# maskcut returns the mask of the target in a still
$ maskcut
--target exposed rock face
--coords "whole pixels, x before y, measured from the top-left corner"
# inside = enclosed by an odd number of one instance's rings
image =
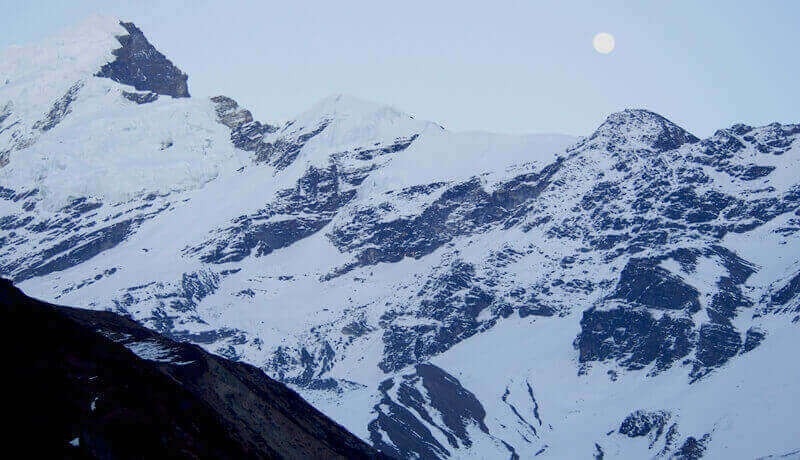
[[[70,113],[71,109],[70,105],[76,98],[78,93],[84,84],[81,80],[72,86],[62,97],[55,101],[49,113],[42,119],[33,124],[33,128],[43,131],[47,131],[53,128],[59,123]]]
[[[549,184],[553,176],[559,169],[561,161],[546,166],[541,172],[522,175],[501,184],[494,193],[486,193],[477,178],[450,187],[413,219],[398,219],[387,221],[383,216],[391,213],[391,209],[368,209],[354,216],[349,224],[335,229],[331,235],[332,242],[343,251],[357,252],[356,261],[342,268],[337,275],[360,266],[373,265],[384,262],[398,262],[407,257],[418,259],[431,253],[457,237],[484,230],[488,227],[501,224],[512,226],[515,222],[514,217],[523,214],[525,210]]]
[[[326,169],[310,167],[298,181],[295,188],[282,190],[277,193],[277,199],[264,208],[250,215],[237,218],[233,225],[220,231],[217,240],[205,242],[200,246],[189,249],[190,253],[202,253],[201,261],[218,264],[239,261],[250,255],[263,256],[292,244],[317,232],[330,222],[337,210],[353,198],[355,192],[343,183],[341,175],[336,165],[332,164]],[[274,217],[291,215],[301,209],[303,216],[287,219],[271,219]]]
[[[0,217],[0,229],[8,232],[0,241],[0,255],[4,255],[5,263],[0,265],[0,272],[13,278],[16,282],[66,269],[87,260],[119,244],[143,222],[168,209],[170,205],[154,195],[141,202],[131,203],[127,206],[117,204],[114,210],[102,209],[104,203],[81,197],[72,201],[66,206],[39,219],[35,210],[38,190],[17,193],[9,189],[3,189],[4,193],[0,193],[0,200],[13,203],[25,202],[22,215]],[[18,246],[32,240],[40,241],[39,254],[34,257],[14,253]]]
[[[582,331],[576,342],[581,362],[602,361],[609,359],[618,359],[622,365],[632,370],[642,369],[653,362],[657,371],[666,369],[674,362],[688,355],[694,339],[693,324],[688,318],[673,318],[666,314],[657,320],[648,311],[641,309],[632,310],[626,309],[598,310],[591,309],[584,312],[581,323]]]
[[[228,97],[220,95],[211,98],[211,100],[216,106],[215,110],[218,118],[218,121],[232,130],[235,130],[243,125],[251,123],[254,121],[250,111],[239,107],[238,103],[234,100]]]
[[[381,458],[380,454],[314,409],[291,390],[265,376],[261,371],[249,365],[231,362],[204,352],[197,346],[170,341],[128,319],[109,312],[96,312],[50,305],[26,297],[6,280],[0,280],[0,314],[4,324],[14,324],[14,329],[2,335],[3,349],[17,348],[6,364],[13,376],[9,383],[13,396],[6,408],[6,415],[14,419],[14,425],[6,433],[11,447],[23,448],[31,456],[108,459],[169,457],[174,458]]]
[[[698,142],[698,138],[660,115],[647,110],[637,109],[629,109],[610,115],[587,141],[603,140],[609,152],[624,152],[623,148],[637,142],[641,143],[644,147],[653,152],[665,151],[678,148],[688,143],[692,144]]]
[[[408,458],[419,454],[423,458],[438,458],[452,455],[447,447],[438,441],[426,425],[435,427],[447,440],[447,444],[454,449],[463,446],[469,447],[472,442],[468,433],[468,427],[472,426],[488,434],[488,429],[484,423],[485,411],[475,396],[461,385],[459,381],[438,367],[430,364],[421,364],[416,366],[414,373],[405,375],[397,382],[391,379],[382,382],[380,388],[382,399],[375,407],[378,417],[370,423],[370,438],[374,445],[382,451],[398,458]]]
[[[149,42],[142,32],[133,23],[121,22],[119,24],[128,31],[128,35],[119,36],[118,39],[122,47],[114,51],[115,60],[106,64],[97,72],[97,76],[111,79],[120,83],[132,86],[141,91],[150,91],[157,94],[172,96],[176,98],[189,96],[187,80],[188,76],[175,66]]]
[[[711,437],[707,434],[698,439],[694,437],[687,438],[682,446],[675,454],[674,458],[678,460],[697,460],[703,457],[707,448],[707,445]]]
[[[631,259],[621,273],[619,282],[612,298],[623,299],[628,302],[642,305],[650,308],[668,310],[686,310],[692,314],[701,308],[698,298],[699,293],[692,287],[685,284],[682,280],[665,269],[657,266],[658,261],[651,260]]]
[[[629,437],[638,437],[647,435],[653,433],[653,438],[656,439],[662,434],[665,427],[670,418],[671,414],[663,411],[651,412],[636,411],[628,416],[622,423],[618,432]]]
[[[131,92],[123,91],[122,94],[125,98],[140,105],[156,101],[158,98],[158,94],[153,92]]]
[[[771,307],[795,312],[800,311],[800,272],[797,272],[782,286],[773,293],[769,299]]]
[[[668,458],[690,460],[696,460],[702,458],[711,439],[711,434],[707,433],[698,438],[694,436],[688,436],[680,443],[681,435],[678,418],[668,411],[649,411],[637,410],[626,417],[617,431],[618,435],[623,435],[629,438],[646,438],[648,442],[647,447],[653,458]]]

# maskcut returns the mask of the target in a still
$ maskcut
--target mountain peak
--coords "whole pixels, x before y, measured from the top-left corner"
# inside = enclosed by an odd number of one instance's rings
[[[113,59],[112,51],[119,46],[117,36],[125,34],[127,30],[122,27],[119,20],[112,17],[93,15],[77,25],[56,33],[36,43],[9,46],[0,52],[0,82],[6,85],[25,84],[33,80],[40,81],[39,86],[64,81],[70,84],[75,80],[93,74],[102,66]]]
[[[320,100],[301,116],[301,118],[325,118],[332,119],[352,117],[354,116],[361,117],[382,113],[389,116],[411,118],[410,116],[399,111],[390,106],[339,93],[331,95]]]
[[[326,144],[326,148],[341,147],[352,144],[373,143],[386,138],[406,137],[421,132],[432,123],[419,120],[388,105],[373,102],[342,94],[336,94],[322,99],[287,125],[287,129],[294,131],[297,127],[314,128],[331,125],[319,139],[327,138],[332,144]]]
[[[77,25],[57,33],[37,43],[10,46],[0,52],[0,87],[7,98],[15,101],[15,105],[30,107],[35,114],[62,94],[77,81],[95,76],[108,78],[122,84],[133,86],[138,90],[176,97],[189,97],[187,82],[188,76],[175,66],[147,40],[142,32],[135,24],[121,21],[113,17],[93,15]],[[20,104],[21,97],[26,100],[26,104]]]
[[[109,78],[120,83],[132,86],[141,91],[149,91],[159,94],[175,97],[189,97],[187,81],[189,77],[179,69],[150,43],[142,32],[134,23],[120,21],[119,24],[127,31],[127,35],[120,35],[116,37],[122,47],[111,52],[117,59],[106,64],[97,72],[96,76]]]
[[[594,144],[599,141],[607,144],[607,150],[616,150],[622,148],[645,148],[650,150],[665,151],[677,148],[687,143],[694,143],[700,141],[697,137],[657,113],[644,109],[626,109],[619,112],[612,113],[597,129],[588,140]]]

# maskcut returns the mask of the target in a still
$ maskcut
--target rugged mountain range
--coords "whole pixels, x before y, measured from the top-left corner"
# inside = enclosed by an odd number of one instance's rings
[[[800,320],[800,124],[734,125],[702,140],[661,116],[643,109],[614,113],[587,138],[551,135],[516,136],[454,132],[387,107],[344,96],[329,97],[287,123],[259,122],[232,98],[189,98],[187,77],[131,24],[98,18],[40,45],[6,50],[0,62],[0,272],[34,295],[53,302],[112,309],[174,339],[195,343],[214,353],[254,365],[293,387],[328,415],[382,451],[397,457],[622,458],[798,455],[800,430],[788,422],[799,408],[798,368],[792,365]]]
[[[29,298],[4,279],[0,279],[0,315],[5,325],[11,325],[0,339],[5,350],[15,350],[6,361],[9,373],[6,380],[7,400],[4,413],[12,422],[6,430],[5,454],[36,458],[101,458],[105,459],[144,458],[342,458],[383,458],[380,454],[317,411],[291,390],[267,377],[255,367],[211,355],[195,345],[171,341],[129,319],[116,314],[51,305]]]

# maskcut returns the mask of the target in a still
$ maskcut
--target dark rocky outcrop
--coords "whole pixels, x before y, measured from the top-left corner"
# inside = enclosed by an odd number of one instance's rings
[[[655,151],[661,151],[675,149],[685,144],[699,142],[698,138],[660,115],[644,109],[629,109],[610,115],[587,141],[591,142],[599,138],[605,138],[609,140],[608,146],[610,151],[614,151],[613,145],[622,143],[627,140],[636,140],[640,141]]]
[[[158,98],[158,94],[153,92],[131,92],[123,91],[122,94],[125,98],[140,105],[145,104],[156,101]]]
[[[678,277],[663,268],[659,267],[657,260],[635,258],[630,260],[622,272],[616,290],[611,297],[625,300],[633,304],[637,304],[660,310],[687,310],[692,313],[698,311],[700,307],[697,290],[686,284]]]
[[[70,203],[50,219],[38,222],[28,217],[4,217],[6,226],[25,227],[28,232],[45,235],[41,251],[34,256],[24,255],[0,265],[0,274],[11,277],[17,282],[38,276],[43,276],[53,272],[64,270],[81,263],[121,243],[146,217],[141,216],[135,218],[122,220],[97,228],[94,222],[84,223],[80,212],[75,210]],[[25,241],[24,236],[11,232],[10,246],[6,249],[13,255],[14,244]],[[53,241],[56,235],[65,235],[64,239]],[[3,255],[8,255],[2,250]]]
[[[623,420],[618,432],[629,437],[639,437],[648,435],[652,433],[656,439],[660,436],[671,416],[668,412],[662,411],[647,412],[639,410],[632,413]]]
[[[707,434],[699,439],[691,436],[686,439],[679,450],[675,454],[673,457],[677,460],[697,460],[703,457],[706,451],[708,442],[710,441],[710,435]]]
[[[698,344],[696,356],[696,362],[692,374],[694,378],[698,378],[708,372],[710,368],[723,364],[738,353],[742,345],[742,339],[738,332],[732,325],[726,324],[705,323],[700,327]]]
[[[16,192],[6,189],[9,193],[0,193],[0,199],[12,202],[25,202],[23,212],[0,217],[0,230],[7,231],[0,240],[0,253],[0,275],[8,277],[17,282],[71,268],[117,246],[137,230],[141,223],[170,208],[170,203],[157,201],[154,194],[123,204],[105,205],[107,209],[119,208],[117,213],[102,218],[98,214],[104,206],[104,202],[84,197],[74,199],[56,212],[44,214],[33,212],[36,205],[36,198],[40,196],[38,189]],[[31,241],[36,241],[38,248],[35,254],[16,251]]]
[[[215,110],[217,117],[217,121],[229,128],[231,131],[231,141],[235,147],[245,151],[256,152],[257,157],[262,149],[266,148],[263,139],[265,135],[273,133],[278,130],[278,127],[262,123],[254,119],[250,111],[240,107],[236,101],[226,96],[221,95],[210,98],[215,105]]]
[[[255,367],[214,356],[193,345],[174,342],[116,314],[54,306],[27,297],[5,280],[0,280],[0,314],[6,329],[0,339],[2,349],[15,349],[6,359],[8,401],[4,408],[4,414],[15,422],[4,432],[6,450],[24,450],[30,458],[297,458],[381,458],[381,455],[309,405],[293,391],[267,377]]]
[[[429,254],[457,237],[477,232],[484,227],[499,224],[505,220],[507,228],[517,222],[517,216],[527,212],[526,204],[536,199],[549,184],[559,170],[562,160],[558,160],[535,172],[519,175],[502,184],[491,193],[484,190],[478,178],[457,184],[444,191],[439,198],[425,208],[417,216],[384,221],[380,213],[371,208],[354,214],[351,221],[334,229],[328,236],[340,251],[357,252],[356,261],[343,267],[336,275],[341,275],[357,267],[397,262],[407,257],[418,259]]]
[[[255,155],[254,162],[270,164],[279,170],[285,169],[295,160],[306,143],[324,131],[331,122],[331,120],[324,120],[314,127],[306,130],[294,137],[283,138],[279,138],[271,142],[262,142],[254,149]],[[248,130],[244,130],[244,132],[238,136],[242,138],[244,134],[248,134]],[[232,137],[234,141],[234,145],[237,145],[237,137]],[[250,125],[245,125],[241,128],[248,128]]]
[[[95,76],[107,78],[123,84],[132,86],[140,91],[148,91],[158,94],[171,96],[176,98],[189,96],[187,80],[188,76],[179,69],[150,43],[141,31],[133,23],[125,22],[119,24],[128,31],[128,35],[123,35],[116,37],[122,46],[112,52],[116,59],[106,64],[97,72]]]
[[[796,302],[796,305],[791,305],[791,301],[799,296],[800,296],[800,272],[798,272],[781,287],[770,296],[770,305],[774,307],[783,306],[789,306],[795,310],[800,309],[800,303]]]
[[[760,327],[754,326],[749,328],[746,333],[745,341],[741,353],[745,353],[750,351],[754,349],[759,346],[766,336],[766,334]]]
[[[319,231],[331,221],[337,211],[355,196],[355,190],[343,190],[338,169],[335,164],[331,164],[326,168],[309,167],[293,188],[277,191],[276,200],[257,212],[236,218],[230,227],[219,230],[218,238],[186,250],[191,253],[201,253],[202,262],[219,264],[240,261],[254,252],[258,256],[264,256],[274,251],[288,246]],[[270,220],[276,215],[289,215],[293,217],[279,220]]]
[[[383,397],[374,409],[378,415],[369,425],[370,439],[377,448],[387,454],[401,458],[441,458],[451,456],[451,451],[434,437],[428,426],[434,427],[447,439],[447,443],[451,448],[468,447],[473,445],[466,426],[473,425],[485,433],[489,432],[484,420],[487,415],[479,400],[454,377],[437,366],[428,363],[416,365],[413,373],[382,382],[379,389]],[[439,414],[441,419],[431,415],[430,408]]]
[[[55,101],[51,109],[44,118],[34,123],[33,128],[43,131],[48,131],[60,123],[71,111],[71,104],[76,98],[79,92],[84,85],[83,81],[78,81],[70,87],[66,93],[62,97]]]
[[[764,335],[757,330],[748,331],[745,346],[740,332],[731,322],[739,310],[752,307],[754,303],[743,294],[742,287],[755,270],[754,266],[724,247],[714,245],[704,249],[679,248],[657,258],[631,258],[622,271],[615,290],[596,307],[585,311],[581,322],[582,330],[575,342],[580,354],[581,363],[614,359],[628,369],[634,370],[655,364],[651,371],[656,374],[696,351],[690,376],[692,381],[697,380],[728,361],[740,352],[751,350],[760,344]],[[695,276],[701,256],[714,261],[728,272],[717,279],[715,292],[705,310],[710,322],[696,324],[691,316],[701,309],[698,290],[686,283],[682,276]],[[660,265],[669,258],[677,263],[685,275],[678,276]]]
[[[442,276],[433,277],[418,293],[419,309],[413,314],[420,324],[404,325],[402,321],[393,321],[400,315],[411,316],[411,312],[403,313],[391,310],[384,314],[381,319],[386,325],[382,339],[385,346],[384,358],[378,365],[385,372],[396,371],[447,350],[455,344],[493,325],[493,321],[488,324],[482,324],[477,318],[483,310],[491,307],[495,302],[494,294],[476,285],[475,266],[456,260]]]
[[[584,312],[581,322],[582,331],[574,343],[579,352],[580,363],[618,359],[625,368],[634,370],[642,369],[655,362],[654,371],[664,370],[674,362],[687,356],[691,350],[696,339],[692,330],[694,325],[691,319],[686,317],[674,317],[664,313],[660,319],[656,319],[648,310],[640,308],[616,308],[605,310],[591,308]]]

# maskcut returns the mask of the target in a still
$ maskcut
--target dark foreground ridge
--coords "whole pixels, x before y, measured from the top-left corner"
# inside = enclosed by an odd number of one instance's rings
[[[6,280],[0,278],[0,321],[6,328],[0,340],[3,350],[15,350],[6,354],[6,418],[12,422],[4,434],[6,449],[25,451],[28,458],[98,458],[111,459],[134,458],[383,458],[380,454],[312,407],[293,391],[267,377],[255,367],[214,356],[193,345],[171,341],[118,314],[54,306],[28,297]]]

